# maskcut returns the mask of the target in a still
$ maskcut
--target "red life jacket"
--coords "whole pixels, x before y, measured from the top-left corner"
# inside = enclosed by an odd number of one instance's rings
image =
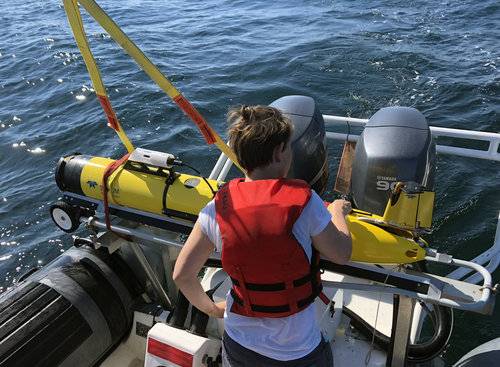
[[[223,186],[215,196],[216,216],[222,239],[222,265],[232,280],[231,294],[234,300],[231,312],[250,317],[284,317],[297,313],[311,304],[322,289],[319,267],[319,255],[313,247],[313,256],[310,262],[302,246],[292,234],[292,228],[311,196],[311,191],[306,182],[300,180],[282,179],[261,180],[246,182],[242,179],[236,179]]]

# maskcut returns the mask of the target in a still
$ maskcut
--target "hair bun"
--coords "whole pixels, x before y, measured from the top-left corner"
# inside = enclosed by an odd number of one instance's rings
[[[253,112],[253,108],[247,105],[243,105],[241,108],[240,112],[242,117],[246,122],[250,122]]]

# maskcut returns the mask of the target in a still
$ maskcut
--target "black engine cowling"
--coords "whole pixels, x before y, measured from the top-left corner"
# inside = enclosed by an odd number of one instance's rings
[[[269,105],[276,108],[283,112],[285,116],[291,120],[294,126],[294,131],[291,142],[293,153],[293,159],[291,168],[287,177],[301,179],[309,183],[312,188],[318,193],[322,193],[325,189],[328,178],[328,169],[327,154],[324,122],[323,117],[313,98],[305,96],[296,95],[280,97]]]
[[[429,127],[425,118],[418,110],[408,107],[387,107],[381,109],[372,116],[368,122],[356,145],[354,162],[352,167],[351,190],[356,207],[362,210],[381,215],[383,214],[391,190],[397,182],[416,182],[429,190],[433,189],[434,184],[436,148]]]

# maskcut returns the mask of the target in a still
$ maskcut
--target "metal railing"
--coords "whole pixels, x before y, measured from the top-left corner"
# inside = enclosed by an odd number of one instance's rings
[[[496,270],[500,263],[500,213],[499,213],[496,231],[495,239],[493,245],[487,250],[479,255],[470,262],[472,262],[483,266],[491,273]],[[475,273],[469,276],[471,270],[467,268],[459,268],[454,271],[448,274],[447,276],[454,279],[460,279],[465,278],[464,281],[475,284],[479,282],[481,278],[479,274]],[[467,278],[464,277],[468,276]]]
[[[456,139],[462,139],[479,142],[488,142],[488,149],[484,150],[468,148],[457,147],[449,145],[439,144],[436,147],[437,153],[490,160],[496,161],[500,161],[500,155],[499,151],[500,141],[500,133],[475,131],[430,126],[431,134],[435,137],[444,137]],[[342,126],[348,129],[351,127],[363,127],[368,121],[368,119],[363,119],[329,115],[323,115],[326,127]],[[327,132],[326,134],[329,139],[344,141],[356,141],[360,135],[354,134],[347,134],[343,133]]]

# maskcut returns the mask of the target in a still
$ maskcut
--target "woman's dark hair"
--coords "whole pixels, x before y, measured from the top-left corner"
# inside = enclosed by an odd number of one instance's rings
[[[227,116],[229,125],[228,131],[229,139],[229,144],[234,150],[240,165],[249,173],[256,168],[268,165],[272,160],[274,149],[282,143],[286,144],[289,140],[293,131],[293,126],[290,120],[286,117],[277,109],[273,107],[257,105],[258,106],[241,106],[230,109]]]

